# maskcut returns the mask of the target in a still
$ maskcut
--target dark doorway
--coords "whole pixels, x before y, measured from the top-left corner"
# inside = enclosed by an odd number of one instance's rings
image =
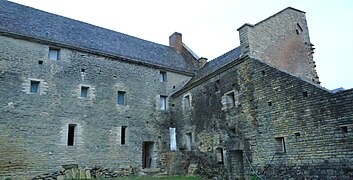
[[[143,168],[151,168],[153,165],[153,156],[154,142],[152,142],[146,141],[148,142],[143,142],[142,147],[143,145],[142,154]]]

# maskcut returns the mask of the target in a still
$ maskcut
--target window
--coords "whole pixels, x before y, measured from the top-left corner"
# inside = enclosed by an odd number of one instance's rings
[[[68,127],[68,133],[67,146],[73,146],[75,143],[75,138],[74,138],[75,136],[76,124],[69,124]]]
[[[33,93],[38,93],[39,91],[39,87],[40,81],[35,81],[31,80],[30,83],[30,92]]]
[[[340,126],[342,132],[344,133],[348,133],[348,127],[346,126]]]
[[[223,150],[222,148],[218,148],[216,149],[217,163],[219,164],[223,164],[224,163]]]
[[[227,98],[226,96],[227,100],[227,104],[229,105],[226,105],[230,108],[234,107],[235,105],[235,97],[234,92],[233,92],[226,94]]]
[[[167,80],[167,73],[163,71],[160,71],[160,82],[166,82]]]
[[[49,48],[49,60],[58,60],[59,58],[59,49],[53,48]]]
[[[81,86],[81,92],[80,97],[84,98],[88,98],[89,87],[83,86]]]
[[[184,98],[184,108],[186,109],[190,107],[191,106],[190,95],[185,95]]]
[[[160,99],[160,110],[167,110],[167,96],[162,96],[161,94]]]
[[[125,145],[126,143],[126,134],[127,126],[122,126],[121,129],[121,145]]]
[[[169,128],[170,132],[170,150],[172,151],[176,151],[177,148],[176,143],[176,128]]]
[[[125,96],[126,92],[122,91],[118,91],[118,95],[117,102],[118,105],[125,105],[126,101],[125,103]]]
[[[186,133],[186,149],[187,151],[191,151],[192,147],[192,133],[190,132],[191,133]]]
[[[275,138],[276,143],[275,146],[276,153],[286,153],[286,150],[284,137],[279,137]]]
[[[215,88],[216,92],[219,91],[220,91],[220,80],[216,80],[218,81],[215,81]]]

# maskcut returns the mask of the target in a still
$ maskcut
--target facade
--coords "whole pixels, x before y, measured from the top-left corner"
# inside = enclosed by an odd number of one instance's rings
[[[352,89],[334,93],[320,86],[313,59],[313,46],[310,41],[304,12],[289,7],[254,25],[246,24],[239,28],[240,46],[208,62],[194,54],[182,41],[182,35],[176,32],[169,37],[170,45],[166,46],[31,8],[7,1],[0,1],[0,80],[1,84],[0,115],[0,177],[32,178],[38,175],[58,171],[63,165],[76,165],[81,169],[91,169],[97,166],[112,170],[127,168],[134,174],[143,174],[153,170],[158,173],[199,175],[208,179],[292,178],[331,179],[351,179],[353,175],[353,93]]]

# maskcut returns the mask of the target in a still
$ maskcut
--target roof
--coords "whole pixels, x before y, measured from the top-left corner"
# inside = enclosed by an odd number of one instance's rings
[[[202,68],[197,71],[195,76],[190,80],[188,84],[191,84],[201,79],[214,72],[222,67],[239,58],[241,54],[240,49],[240,47],[238,47],[206,63]]]
[[[171,47],[155,43],[117,32],[72,19],[39,10],[11,2],[0,0],[0,32],[14,35],[18,35],[51,42],[91,51],[124,58],[140,63],[149,64],[185,72],[193,72],[195,68],[193,65],[186,60]]]

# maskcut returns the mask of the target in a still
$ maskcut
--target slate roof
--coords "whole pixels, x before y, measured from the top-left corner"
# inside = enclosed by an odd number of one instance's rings
[[[188,84],[191,84],[205,77],[209,74],[214,72],[220,68],[239,58],[241,54],[240,49],[240,47],[238,47],[206,63],[202,68],[197,71],[195,76],[190,80]]]
[[[151,42],[110,30],[68,18],[46,12],[4,0],[0,0],[0,32],[25,36],[32,38],[39,39],[71,46],[92,51],[121,57],[139,62],[160,66],[186,72],[193,72],[195,67],[186,60],[171,47]]]

